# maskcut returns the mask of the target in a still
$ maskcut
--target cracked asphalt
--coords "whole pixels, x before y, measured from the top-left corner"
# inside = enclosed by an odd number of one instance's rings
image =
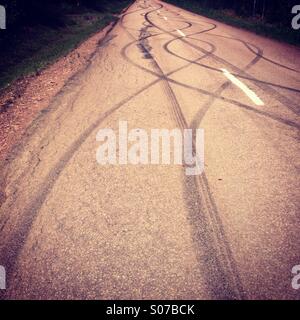
[[[5,182],[5,199],[0,208],[0,262],[7,270],[7,290],[0,293],[2,299],[299,299],[300,292],[292,288],[292,268],[300,263],[299,158],[300,53],[298,48],[274,41],[191,13],[160,1],[135,1],[101,42],[90,64],[70,80],[42,114],[35,120],[1,172]],[[203,128],[205,132],[205,171],[201,176],[187,177],[183,167],[174,165],[100,166],[96,160],[97,147],[96,134],[100,128],[111,128],[118,131],[119,121],[128,121],[129,127],[149,130],[153,128]],[[263,101],[263,106],[256,103],[255,96]]]

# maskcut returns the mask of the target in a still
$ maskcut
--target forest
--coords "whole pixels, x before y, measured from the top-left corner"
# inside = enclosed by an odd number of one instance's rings
[[[300,4],[300,0],[193,0],[193,2],[198,2],[205,7],[215,9],[230,9],[234,11],[237,15],[248,17],[254,16],[262,19],[269,23],[276,23],[284,25],[290,25],[291,17],[291,10],[294,5]]]
[[[7,10],[8,20],[8,26],[14,26],[22,23],[31,24],[35,24],[39,23],[55,25],[63,24],[64,14],[69,11],[85,7],[94,9],[100,11],[105,11],[107,7],[112,7],[123,0],[42,0],[2,0],[0,4],[5,6]],[[247,17],[252,16],[257,16],[266,21],[272,23],[278,23],[285,25],[290,23],[291,10],[294,5],[299,4],[299,0],[214,0],[189,0],[198,3],[204,7],[216,9],[230,9],[235,11],[238,15]]]
[[[8,22],[8,26],[15,26],[21,24],[40,24],[60,25],[64,23],[64,15],[68,12],[85,8],[91,8],[100,11],[105,11],[107,7],[112,8],[123,0],[42,0],[2,0],[0,4],[5,6],[7,10]],[[291,10],[294,5],[299,4],[299,0],[212,0],[192,0],[192,2],[197,2],[204,7],[215,9],[229,9],[234,11],[237,15],[247,17],[252,16],[256,16],[270,23],[278,23],[284,25],[290,24]]]
[[[113,12],[114,6],[118,11],[120,3],[124,3],[124,0],[58,0],[2,0],[0,4],[4,6],[7,12],[7,29],[26,25],[27,26],[31,26],[39,24],[55,27],[64,26],[66,15],[72,13],[80,13],[85,10],[95,10],[101,12],[110,11],[108,12]]]

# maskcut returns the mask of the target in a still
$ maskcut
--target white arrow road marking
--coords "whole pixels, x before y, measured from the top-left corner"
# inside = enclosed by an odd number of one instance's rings
[[[233,75],[227,70],[225,69],[221,69],[224,74],[229,80],[243,91],[255,104],[259,106],[263,106],[264,104],[264,102],[257,96],[255,92],[250,89],[243,83]]]

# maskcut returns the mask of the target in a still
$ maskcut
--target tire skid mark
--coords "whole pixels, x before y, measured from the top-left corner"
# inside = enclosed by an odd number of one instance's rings
[[[19,254],[22,249],[32,225],[39,211],[63,170],[73,157],[78,149],[96,128],[108,117],[127,103],[132,99],[160,81],[164,80],[164,87],[167,83],[166,91],[171,90],[168,94],[172,96],[172,91],[175,98],[175,102],[171,97],[174,105],[174,113],[181,125],[186,125],[184,118],[180,116],[179,106],[175,96],[168,82],[172,82],[178,85],[182,85],[187,88],[199,91],[195,88],[189,87],[171,80],[168,76],[190,65],[191,61],[185,66],[180,68],[166,75],[151,71],[143,67],[144,71],[157,75],[157,79],[139,90],[133,95],[122,101],[101,115],[96,121],[79,136],[69,148],[67,152],[58,160],[56,164],[51,170],[47,178],[42,182],[40,190],[33,198],[35,198],[24,211],[19,228],[10,238],[9,245],[4,250],[0,252],[0,258],[4,257],[6,259],[0,260],[7,262],[8,270],[8,284],[11,279],[14,270],[18,260]],[[250,106],[244,105],[232,100],[226,100],[229,102],[252,111]],[[203,91],[202,93],[217,99],[223,99],[218,95]],[[129,12],[128,11],[122,16],[121,21],[126,16],[145,9],[140,9]],[[207,190],[209,188],[207,180],[201,181],[201,190],[204,186]],[[208,50],[202,57],[193,62],[196,62],[212,54]],[[209,190],[202,196],[202,200],[205,196],[209,198]],[[218,230],[217,233],[222,239],[222,230]],[[226,249],[224,254],[230,257],[230,252]],[[229,257],[229,266],[226,266],[225,269],[232,268]],[[218,216],[213,215],[212,217],[218,222]],[[270,115],[264,112],[259,112],[263,115],[268,116]],[[206,209],[214,214],[214,209]],[[286,124],[296,126],[291,122],[287,122]],[[136,42],[136,41],[125,47],[128,48]],[[238,288],[238,291],[242,292],[242,288]],[[236,293],[236,296],[240,297],[240,293]],[[239,287],[238,282],[235,286]],[[235,281],[233,277],[232,279],[233,283]],[[125,54],[126,50],[122,50]],[[140,67],[136,63],[135,66]],[[209,203],[211,206],[211,199]],[[215,225],[216,221],[212,224]]]
[[[214,285],[220,290],[215,290],[215,295],[220,299],[245,299],[246,297],[238,271],[228,239],[224,231],[223,225],[217,209],[217,207],[209,188],[208,181],[204,172],[202,175],[187,179],[195,186],[199,196],[200,206],[198,209],[199,216],[197,220],[204,214],[208,219],[214,231],[209,234],[215,239],[209,251],[214,254],[214,259],[213,263],[218,269],[218,281],[214,281]],[[177,100],[176,96],[167,79],[164,82],[166,94],[168,95],[172,104],[175,117],[182,130],[189,128],[181,108]],[[155,60],[153,61],[157,68],[159,73],[164,74],[162,70]],[[148,22],[152,24],[150,17],[148,12],[145,17]],[[186,183],[182,182],[187,194],[189,193]],[[206,235],[209,231],[208,225],[205,229]],[[211,277],[216,277],[216,274],[209,273]],[[195,149],[195,139],[193,142],[193,149]],[[157,28],[162,31],[164,30],[154,25]],[[199,231],[195,230],[195,235]],[[200,240],[200,239],[196,236],[196,240]],[[190,215],[193,216],[193,211]],[[199,260],[203,263],[202,259]]]
[[[225,298],[241,298],[243,290],[241,288],[240,281],[237,281],[236,287],[238,287],[238,290],[233,290],[225,280],[229,278],[223,274],[228,273],[228,263],[225,268],[227,271],[220,271],[222,264],[220,260],[216,261],[218,262],[214,261],[216,266],[218,265],[219,276],[218,281],[214,281],[215,286],[217,284],[221,285],[223,290],[215,290],[215,294],[220,297]],[[169,81],[164,81],[164,86],[166,86],[165,90],[168,95],[173,106],[173,111],[179,125],[183,128],[187,128],[187,125],[176,98],[168,82]],[[165,76],[160,68],[153,59],[153,63],[161,74],[161,77],[167,80]],[[151,71],[146,69],[144,70],[155,74],[156,73]],[[140,65],[134,64],[138,67],[145,69],[145,68],[138,66]],[[230,277],[233,279],[236,277]],[[127,50],[125,48],[124,52]],[[213,249],[216,251],[216,248]],[[209,206],[210,208],[213,206]]]
[[[254,108],[250,106],[231,99],[226,98],[219,96],[218,98],[229,103],[243,108],[247,110],[252,111],[262,116],[267,117],[273,120],[281,123],[299,129],[300,125],[290,120],[281,118],[280,116]],[[274,89],[263,83],[259,84],[259,82],[256,86],[265,88],[265,91],[269,92],[271,95],[275,95],[278,100],[290,110],[295,113],[300,113],[296,110],[299,107],[292,102],[292,106],[290,106],[288,101],[289,99],[279,93]],[[235,70],[234,76],[241,78],[243,76],[247,79],[254,82],[255,80],[245,72],[242,70],[223,59],[211,53],[211,57],[215,58],[215,60],[223,64],[228,65]],[[171,32],[164,30],[153,23],[153,26],[157,28],[170,34],[175,38],[169,42],[171,42],[179,40],[198,50],[203,53],[207,53],[207,50],[204,49],[192,44],[185,39],[189,38],[189,34],[186,38],[178,37]],[[171,79],[169,81],[187,88],[198,91],[203,94],[208,95],[213,95],[213,94],[202,89],[196,88],[182,84]],[[221,70],[208,66],[204,64],[200,64],[196,62],[182,57],[178,55],[177,56],[182,59],[193,64],[197,64],[203,67],[214,71],[221,72]],[[172,52],[164,45],[164,47],[170,54],[177,55]],[[284,87],[284,89],[288,89],[293,91],[298,90]],[[194,33],[199,35],[202,32]],[[216,25],[211,29],[211,30],[215,29]],[[145,18],[148,20],[146,14]],[[210,33],[205,33],[208,35]]]
[[[300,73],[300,71],[291,67],[285,65],[269,58],[262,54],[261,56],[261,60],[262,59],[281,68],[288,69],[286,70],[292,71],[296,73]],[[251,44],[245,42],[245,46],[246,46],[248,50],[255,54],[258,54],[250,47],[255,45]],[[193,22],[193,24],[202,26],[200,25],[203,25],[199,23],[199,15],[197,20],[191,19],[189,17],[189,21]],[[226,38],[230,38],[234,39],[236,38],[221,36],[223,35],[214,35]],[[190,15],[197,16],[191,12],[188,13],[192,14]],[[184,17],[180,15],[182,17],[179,19],[185,19]],[[243,40],[237,39],[235,39],[241,41]],[[213,34],[208,34],[211,35]]]
[[[231,74],[235,76],[235,77],[254,82],[256,82],[260,83],[281,89],[294,92],[296,93],[300,93],[300,89],[289,87],[282,85],[269,82],[248,76],[244,76],[240,74],[234,73]],[[254,47],[257,51],[256,53],[253,49],[253,52],[262,59],[262,49],[261,49],[254,45],[237,38],[227,37],[218,35],[208,34],[206,35],[212,36],[216,36],[234,40],[241,42],[247,49],[250,45]],[[193,63],[193,61],[185,58],[173,52],[169,49],[169,45],[173,42],[177,40],[178,39],[173,39],[167,43],[164,47],[164,49],[168,51],[168,53],[169,53],[179,58],[189,62]],[[216,72],[221,73],[220,69],[203,64],[197,64],[200,66],[205,68]],[[204,41],[197,38],[193,38],[192,36],[188,36],[188,39],[190,39],[198,41]],[[192,35],[196,35],[199,33],[194,33],[196,34],[192,34]]]
[[[18,258],[40,209],[44,203],[49,193],[50,193],[63,170],[73,157],[79,148],[89,136],[105,119],[123,106],[135,97],[149,88],[152,84],[149,86],[144,87],[131,96],[123,100],[104,113],[73,142],[66,153],[57,161],[55,166],[50,171],[46,178],[41,184],[39,188],[40,191],[34,195],[33,199],[28,206],[26,206],[22,214],[14,224],[14,231],[10,232],[6,244],[7,245],[0,250],[0,260],[2,264],[6,266],[8,288],[12,280],[14,272],[18,262]],[[27,140],[33,135],[38,126],[38,121],[41,117],[38,117],[31,129],[33,131],[27,136]],[[1,222],[1,232],[4,229],[10,217],[5,217]],[[71,79],[75,79],[78,75],[83,73],[91,64],[88,64],[87,68],[73,76]],[[6,297],[5,292],[0,292],[0,299],[5,299]],[[114,24],[109,30],[103,40],[103,42],[112,30],[115,24]],[[76,93],[73,99],[75,101],[79,93]],[[26,173],[25,169],[23,173],[20,177],[20,180]],[[134,12],[127,12],[121,17],[130,14]],[[21,150],[16,150],[15,158]],[[63,94],[63,89],[57,96]],[[32,164],[32,157],[28,166]],[[140,10],[135,10],[135,12]]]
[[[15,269],[18,263],[19,256],[39,211],[53,188],[60,175],[66,166],[71,160],[79,148],[91,134],[104,120],[140,94],[144,92],[152,86],[162,80],[160,77],[122,101],[104,113],[79,136],[57,162],[55,166],[51,169],[46,179],[41,184],[39,188],[40,191],[34,195],[33,199],[28,206],[27,205],[15,225],[14,232],[11,232],[4,248],[0,252],[0,259],[2,264],[6,265],[7,273],[7,279],[8,287],[12,280]],[[141,10],[134,10],[134,11],[123,14],[121,18],[121,24],[123,17]],[[35,132],[37,127],[34,126],[33,131],[27,138],[29,140],[30,136]],[[6,298],[5,294],[1,291],[0,298]],[[5,221],[1,229],[4,228],[7,221]],[[106,33],[108,35],[113,28],[112,28]],[[72,99],[76,100],[77,95]],[[35,121],[36,126],[38,121]],[[64,93],[62,92],[57,95]],[[24,170],[25,175],[26,170]],[[182,68],[177,69],[181,70]],[[29,164],[30,167],[31,162]]]
[[[216,61],[231,68],[235,72],[231,74],[239,77],[243,76],[248,78],[249,82],[250,81],[257,87],[268,93],[269,95],[273,96],[280,102],[288,109],[297,115],[300,114],[299,106],[295,104],[292,100],[285,96],[280,93],[273,88],[268,85],[263,83],[264,82],[259,82],[248,74],[236,66],[224,59],[212,53],[211,57]],[[206,50],[193,44],[188,41],[188,36],[184,38],[180,38],[181,41],[193,48],[203,53]],[[216,71],[220,72],[220,70],[215,70],[215,68],[210,67],[206,65],[200,65],[203,67]],[[155,24],[153,23],[154,26],[161,30],[163,30]],[[293,91],[297,91],[297,89],[292,89]],[[169,34],[175,37],[172,33]],[[212,36],[214,35],[208,34]]]
[[[145,91],[154,84],[151,84],[141,89],[133,95],[125,99],[103,114],[76,139],[68,149],[68,151],[60,158],[44,180],[40,187],[40,191],[33,197],[34,199],[29,206],[25,208],[22,214],[22,218],[18,221],[16,231],[11,234],[7,243],[10,244],[0,251],[0,257],[1,263],[5,265],[7,269],[7,281],[9,286],[14,271],[17,264],[18,258],[21,251],[39,211],[43,205],[49,194],[66,166],[74,156],[79,148],[93,132],[95,130],[99,127],[104,120],[122,107],[135,97]]]
[[[248,111],[253,112],[260,116],[269,118],[275,121],[285,125],[299,129],[300,125],[290,120],[282,118],[274,114],[260,110],[246,104],[237,101],[232,99],[226,98],[217,93],[213,93],[197,87],[195,87],[181,83],[173,79],[169,78],[170,75],[187,67],[191,64],[194,64],[207,57],[212,53],[209,50],[206,55],[197,59],[192,61],[186,59],[189,64],[172,72],[168,74],[164,75],[164,78],[168,77],[168,81],[172,83],[197,92],[204,95],[208,96],[213,97],[224,102],[227,102],[232,105],[239,107]],[[130,43],[123,48],[121,53],[124,59],[125,59],[132,64],[148,73],[149,73],[155,76],[160,77],[160,75],[154,71],[146,68],[138,64],[131,60],[127,56],[127,51],[132,45],[136,43],[136,41],[132,41],[134,42]],[[213,52],[217,49],[209,42],[197,39],[197,40],[207,44],[213,48]],[[160,34],[151,35],[151,37],[158,36],[164,33],[158,33]],[[203,31],[195,33],[196,34],[203,33]],[[175,41],[180,38],[177,38],[170,41]],[[217,69],[218,73],[221,70]]]

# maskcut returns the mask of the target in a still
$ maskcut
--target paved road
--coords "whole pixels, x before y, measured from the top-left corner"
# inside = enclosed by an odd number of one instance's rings
[[[92,61],[84,71],[74,77],[34,123],[2,173],[6,176],[6,200],[0,209],[0,263],[7,268],[8,286],[3,298],[91,299],[297,299],[300,293],[292,288],[292,266],[300,264],[299,158],[300,50],[188,12],[159,1],[135,1],[101,43]],[[118,130],[119,120],[128,121],[130,128],[195,128],[203,128],[205,132],[205,171],[201,176],[187,177],[181,165],[100,166],[96,160],[97,143],[96,134],[101,127]]]

